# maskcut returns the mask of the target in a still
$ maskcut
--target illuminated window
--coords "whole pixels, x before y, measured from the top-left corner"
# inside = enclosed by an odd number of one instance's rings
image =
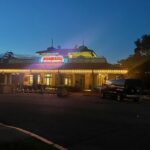
[[[47,74],[45,75],[44,84],[48,86],[52,86],[53,85],[53,81],[52,74]]]
[[[64,80],[64,84],[70,86],[71,86],[72,81],[71,83],[71,77],[69,76],[67,77],[65,77]]]
[[[103,85],[106,81],[106,76],[102,74],[99,74],[97,80],[97,85],[99,86]]]
[[[33,75],[29,75],[29,84],[32,85],[33,83]]]
[[[30,75],[28,74],[24,76],[24,85],[33,85],[33,75]]]
[[[52,74],[46,74],[45,77],[47,78],[52,77]]]
[[[39,74],[37,77],[37,84],[41,84],[41,76]]]

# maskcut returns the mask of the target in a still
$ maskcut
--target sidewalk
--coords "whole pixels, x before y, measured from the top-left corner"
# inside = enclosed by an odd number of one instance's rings
[[[32,136],[24,133],[18,130],[11,128],[11,125],[10,128],[2,124],[0,124],[0,150],[25,150],[29,149],[36,150],[65,150],[64,148],[49,141],[50,143],[50,144],[41,141],[40,136],[36,136],[40,138],[39,139]],[[46,139],[45,140],[46,142]]]

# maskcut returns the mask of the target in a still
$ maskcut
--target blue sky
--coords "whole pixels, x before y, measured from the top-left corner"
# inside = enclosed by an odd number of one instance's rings
[[[85,45],[92,49],[96,52],[98,56],[105,56],[110,63],[115,63],[119,60],[127,57],[132,54],[135,47],[134,42],[144,34],[150,34],[150,1],[148,0],[0,0],[0,53],[3,53],[7,51],[13,51],[14,53],[21,54],[34,55],[36,51],[43,50],[50,46],[51,46],[51,39],[53,38],[55,47],[59,46],[59,45],[63,48],[72,48],[76,45],[81,46],[84,39]]]

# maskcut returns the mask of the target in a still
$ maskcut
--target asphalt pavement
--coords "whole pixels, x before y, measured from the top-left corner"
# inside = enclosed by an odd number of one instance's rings
[[[150,102],[148,98],[138,103],[131,101],[119,102],[109,99],[104,100],[94,95],[88,95],[86,96],[80,93],[72,94],[68,97],[64,98],[59,98],[55,95],[45,94],[39,94],[23,93],[25,94],[0,95],[0,122],[27,130],[39,135],[70,150],[98,150],[102,149],[106,150],[111,148],[115,149],[132,150],[150,149],[149,138],[150,140]]]
[[[66,150],[66,149],[59,145],[54,143],[53,142],[46,139],[40,136],[26,130],[24,130],[20,128],[0,123],[0,149],[3,150],[24,150],[28,149],[37,150]]]

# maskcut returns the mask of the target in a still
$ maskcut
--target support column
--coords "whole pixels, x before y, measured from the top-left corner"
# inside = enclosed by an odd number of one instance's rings
[[[95,78],[93,70],[92,71],[92,81],[91,90],[94,90],[95,86]]]
[[[10,74],[8,74],[8,84],[11,85],[12,85],[12,75]]]
[[[90,89],[91,87],[92,80],[91,79],[91,75],[89,74],[85,74],[85,83],[84,88],[86,89]]]
[[[37,74],[33,74],[33,85],[36,86],[37,84],[37,79],[38,75]]]
[[[52,86],[51,84],[52,87],[56,86],[56,76],[53,72],[52,75]]]
[[[45,75],[44,73],[41,73],[41,84],[44,85],[44,81]]]
[[[4,85],[2,85],[2,87],[0,91],[2,93],[6,93],[6,94],[14,92],[13,91],[12,78],[11,74],[5,74],[4,77]]]
[[[72,74],[72,86],[75,86],[75,74]]]
[[[58,70],[58,80],[57,84],[59,85],[63,84],[63,79],[62,75]]]
[[[8,82],[6,81],[8,81],[8,77],[6,73],[4,76],[4,83],[6,86]]]

